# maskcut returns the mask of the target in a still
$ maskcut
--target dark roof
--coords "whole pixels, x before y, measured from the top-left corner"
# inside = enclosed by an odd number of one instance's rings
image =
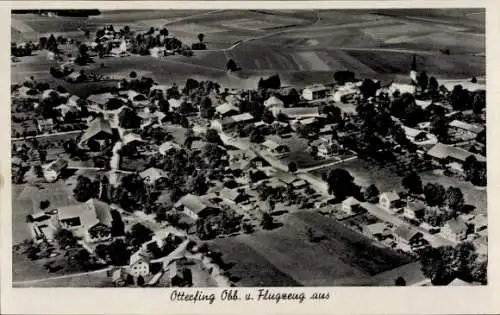
[[[475,156],[478,161],[485,161],[485,157],[481,155],[470,152],[461,148],[449,145],[438,143],[428,151],[427,154],[432,157],[439,159],[445,159],[449,157],[464,162],[470,156]]]
[[[96,119],[92,120],[89,124],[88,128],[82,136],[80,141],[80,145],[81,144],[87,141],[99,133],[102,132],[106,133],[113,136],[113,132],[110,125],[109,121],[101,117],[97,117]]]
[[[407,241],[409,241],[418,234],[423,234],[417,230],[406,224],[402,224],[396,228],[395,233],[397,235],[401,238]]]

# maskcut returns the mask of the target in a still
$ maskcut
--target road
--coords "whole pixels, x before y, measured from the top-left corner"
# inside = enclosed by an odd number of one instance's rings
[[[381,208],[377,205],[365,202],[361,205],[371,214],[383,221],[391,223],[395,226],[399,226],[403,224],[408,225],[409,223],[387,211]],[[417,230],[423,234],[425,239],[434,247],[445,246],[454,246],[457,244],[450,240],[444,238],[439,235],[435,234],[431,234],[421,228],[412,225],[413,229]]]
[[[82,133],[85,131],[83,130],[74,130],[76,131],[59,132],[55,133],[45,134],[34,136],[25,137],[15,138],[11,138],[11,141],[15,141],[32,139],[37,138],[51,137],[54,136],[71,134]]]
[[[13,281],[12,284],[15,285],[22,285],[33,284],[46,281],[61,279],[76,277],[93,274],[105,272],[112,269],[112,267],[110,266],[106,268],[93,271],[78,273],[71,274],[52,277],[48,277],[34,280],[17,281]]]

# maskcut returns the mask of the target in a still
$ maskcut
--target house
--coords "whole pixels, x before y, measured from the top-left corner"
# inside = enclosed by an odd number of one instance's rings
[[[71,83],[75,83],[84,82],[86,79],[87,81],[87,76],[84,72],[78,71],[73,71],[65,77],[65,80]]]
[[[454,241],[458,242],[463,240],[467,238],[468,227],[466,223],[462,220],[459,218],[458,218],[447,221],[441,229],[441,233],[446,237]]]
[[[69,97],[66,102],[66,105],[73,107],[79,107],[79,103],[80,97],[77,96],[77,95],[73,95]]]
[[[188,287],[193,285],[192,277],[192,273],[190,269],[185,267],[180,260],[174,260],[169,264],[168,269],[169,278],[171,287]]]
[[[402,224],[395,229],[394,233],[395,239],[403,250],[410,250],[421,246],[425,244],[426,242],[423,237],[423,234],[411,226],[406,224]]]
[[[302,96],[304,100],[311,101],[318,100],[326,98],[330,95],[330,89],[321,84],[316,84],[304,88],[302,92]]]
[[[398,90],[401,95],[407,93],[414,95],[415,94],[417,90],[417,86],[416,85],[413,81],[409,80],[403,80],[400,82],[393,82],[389,87],[389,91],[390,95],[393,95]]]
[[[210,202],[198,196],[190,194],[184,196],[175,204],[175,208],[182,211],[194,220],[198,220],[199,218],[207,216],[212,213],[218,212],[218,209]]]
[[[455,119],[449,123],[449,128],[454,134],[454,136],[465,140],[475,139],[479,133],[481,133],[485,128],[482,126],[475,124],[471,124],[463,121],[457,120]]]
[[[238,107],[226,102],[226,103],[220,105],[216,107],[215,106],[215,111],[223,117],[225,117],[235,115],[239,113],[239,111]]]
[[[322,139],[321,143],[318,145],[317,150],[317,155],[322,158],[327,159],[332,157],[335,156],[335,153],[338,152],[338,145],[334,142],[330,140]]]
[[[78,113],[80,110],[78,106],[74,106],[66,104],[61,104],[53,108],[57,110],[58,110],[63,120],[65,119],[68,113]]]
[[[476,216],[470,221],[471,226],[472,224],[473,226],[475,234],[476,233],[478,233],[482,231],[487,229],[487,227],[488,221],[486,216],[481,214],[480,214]]]
[[[350,214],[351,213],[357,213],[360,206],[360,201],[355,198],[351,196],[352,197],[349,197],[342,202],[342,210],[346,213]]]
[[[265,108],[271,110],[274,108],[284,108],[284,102],[279,99],[279,98],[275,96],[272,96],[265,100],[263,104]]]
[[[154,185],[158,180],[162,179],[167,178],[167,173],[164,171],[160,169],[153,167],[151,167],[139,173],[140,177],[144,179],[145,183],[146,183],[150,185]]]
[[[364,285],[381,287],[384,286],[395,286],[395,279],[402,278],[407,286],[423,286],[428,285],[431,281],[431,279],[427,278],[422,271],[421,262],[419,261],[415,261],[389,270],[375,275],[367,280],[362,280],[361,279],[362,283],[355,283],[357,286]]]
[[[398,194],[397,193],[392,191],[393,192],[385,192],[379,195],[379,204],[383,209],[394,212],[398,212],[401,208],[402,202]]]
[[[421,130],[403,126],[403,131],[404,131],[407,138],[413,143],[419,146],[423,146],[428,147],[433,146],[438,143],[438,140],[436,136],[430,133]]]
[[[89,96],[88,96],[87,100],[91,103],[98,105],[103,106],[111,99],[115,98],[117,97],[113,94],[109,92],[105,92],[107,93],[93,94]]]
[[[136,279],[140,277],[146,278],[145,277],[149,276],[150,272],[150,259],[149,255],[145,254],[142,249],[140,249],[130,256],[129,265],[127,270],[130,275]]]
[[[431,100],[422,100],[416,99],[415,102],[415,104],[425,110],[428,107],[433,104],[433,101]]]
[[[92,243],[97,241],[106,240],[111,236],[111,225],[112,219],[109,205],[96,199],[89,199],[88,201],[80,204],[62,207],[58,208],[57,213],[57,220],[60,226],[73,232],[78,237],[82,237],[87,242]]]
[[[118,268],[112,272],[111,277],[113,283],[115,287],[122,287],[126,286],[127,282],[128,273],[122,268]]]
[[[47,119],[37,120],[37,127],[39,132],[41,133],[50,132],[53,130],[54,126],[53,120],[54,119],[51,118]]]
[[[465,162],[467,158],[471,156],[475,156],[478,161],[482,162],[486,162],[486,159],[483,155],[475,154],[461,148],[449,145],[438,143],[432,147],[428,152],[427,150],[427,155],[434,159],[437,163],[444,163],[457,162],[461,164]]]
[[[114,139],[114,133],[108,120],[101,117],[97,117],[89,123],[88,128],[81,137],[79,143],[79,147],[83,149],[89,149],[93,151],[100,151],[111,145]]]
[[[166,50],[165,47],[154,47],[150,49],[149,48],[150,55],[155,58],[159,58],[164,57],[168,55]]]
[[[221,198],[226,201],[233,204],[237,204],[247,200],[247,196],[241,192],[237,189],[230,189],[226,187],[225,187],[220,190],[219,194],[220,198]]]
[[[318,107],[299,107],[281,108],[277,107],[272,110],[274,116],[276,116],[281,113],[291,119],[300,119],[317,117],[321,117],[324,116],[319,113]]]
[[[386,223],[382,222],[371,223],[373,224],[364,225],[363,228],[363,232],[368,235],[374,237],[381,239],[384,238],[388,237],[390,235],[390,231],[387,226]]]
[[[172,141],[166,141],[158,147],[158,150],[160,154],[165,155],[171,150],[173,149],[177,150],[181,149],[181,146],[178,144]]]
[[[63,159],[58,159],[48,164],[43,167],[43,173],[45,178],[48,182],[52,182],[56,181],[61,173],[68,165],[68,161],[67,161]]]
[[[414,220],[418,219],[423,217],[426,206],[423,202],[417,201],[415,202],[408,202],[406,206],[405,206],[403,210],[403,214],[406,218]]]
[[[282,138],[277,136],[270,136],[266,141],[261,144],[272,154],[275,155],[279,155],[283,154],[288,153],[290,152],[290,148],[288,146]]]

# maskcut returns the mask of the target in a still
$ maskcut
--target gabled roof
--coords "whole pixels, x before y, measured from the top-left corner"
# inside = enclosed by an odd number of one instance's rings
[[[315,85],[311,85],[304,88],[305,89],[311,90],[313,92],[328,90],[328,88],[327,88],[322,84],[313,84]]]
[[[272,150],[277,148],[280,146],[286,146],[286,144],[284,140],[281,137],[277,136],[269,136],[263,143],[264,146]]]
[[[109,100],[116,97],[116,96],[111,93],[107,92],[108,93],[94,94],[90,95],[87,99],[89,101],[97,104],[102,105],[106,104]]]
[[[141,142],[145,142],[141,137],[141,136],[135,133],[130,132],[130,133],[125,134],[122,139],[123,144],[125,145],[135,141]]]
[[[376,222],[378,223],[368,224],[363,228],[371,234],[374,235],[378,234],[382,234],[386,229],[386,224],[382,222]]]
[[[389,191],[391,192],[385,192],[381,194],[382,197],[382,195],[386,196],[389,201],[392,202],[399,200],[401,200],[400,199],[399,195],[395,192],[393,191]]]
[[[285,115],[291,118],[308,117],[319,117],[323,116],[319,114],[318,107],[291,107],[289,108],[284,108],[280,109],[280,112]]]
[[[446,226],[454,233],[457,234],[467,231],[467,227],[466,223],[461,220],[460,218],[456,218],[456,219],[449,220],[445,225]]]
[[[416,99],[415,102],[415,104],[423,109],[424,109],[431,105],[434,102],[431,100],[420,100]]]
[[[450,122],[449,126],[452,127],[461,129],[469,131],[473,133],[479,133],[485,129],[483,126],[476,125],[474,124],[470,124],[466,122],[458,120],[454,120]]]
[[[51,170],[56,172],[60,172],[60,171],[68,166],[68,161],[67,161],[63,159],[58,159],[50,163],[46,166],[46,170]]]
[[[220,190],[219,195],[221,198],[226,199],[231,201],[235,201],[241,194],[235,189],[230,189],[226,187],[224,187],[224,188]]]
[[[418,211],[423,210],[427,207],[426,206],[423,202],[419,201],[414,201],[416,202],[409,202],[406,207],[408,209],[414,211]]]
[[[263,105],[267,108],[273,106],[284,106],[284,102],[279,99],[279,98],[275,96],[271,96],[266,101],[265,100]]]
[[[352,207],[353,206],[359,205],[360,203],[360,201],[359,201],[355,198],[351,196],[350,197],[346,199],[342,202],[343,204],[343,205]]]
[[[477,160],[482,162],[486,161],[485,157],[478,154],[475,154],[461,148],[457,147],[452,147],[454,146],[438,143],[430,149],[427,154],[435,158],[440,159],[453,158],[463,162],[470,156],[475,156]]]
[[[228,117],[233,121],[236,122],[249,121],[254,119],[254,117],[249,113],[244,113],[240,114]]]
[[[180,145],[172,141],[167,141],[165,142],[159,146],[158,151],[162,154],[164,154],[171,149],[180,149],[181,147]]]
[[[210,208],[215,206],[207,200],[204,199],[198,196],[190,194],[188,194],[184,196],[176,203],[176,207],[183,206],[187,208],[196,214],[198,214],[207,208]]]
[[[151,167],[138,174],[144,179],[149,179],[150,182],[153,183],[157,181],[158,179],[167,177],[167,173],[164,171],[160,169],[153,167]]]
[[[111,222],[112,220],[109,205],[103,202],[96,199],[90,199],[86,202],[75,205],[70,206],[62,207],[58,209],[58,216],[59,220],[69,219],[77,217],[81,218],[80,219],[81,225],[88,229],[100,223],[106,226],[111,226]]]
[[[113,132],[110,125],[109,121],[101,117],[97,117],[96,119],[92,120],[89,124],[88,128],[82,136],[80,141],[80,145],[81,144],[87,141],[99,133],[102,132],[106,133],[113,136]]]
[[[216,112],[217,112],[223,115],[228,113],[232,111],[239,111],[239,109],[235,106],[229,103],[225,103],[221,105],[220,105],[215,108]]]
[[[417,230],[406,224],[402,224],[396,228],[395,233],[397,235],[401,238],[407,241],[409,241],[414,237],[419,234],[423,234]]]

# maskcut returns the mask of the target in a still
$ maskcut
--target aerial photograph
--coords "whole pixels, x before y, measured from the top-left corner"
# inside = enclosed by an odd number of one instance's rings
[[[487,220],[485,8],[452,9],[198,10],[43,10],[11,10],[11,134],[12,220],[12,286],[16,288],[42,287],[145,288],[403,286],[480,286],[488,284]]]

